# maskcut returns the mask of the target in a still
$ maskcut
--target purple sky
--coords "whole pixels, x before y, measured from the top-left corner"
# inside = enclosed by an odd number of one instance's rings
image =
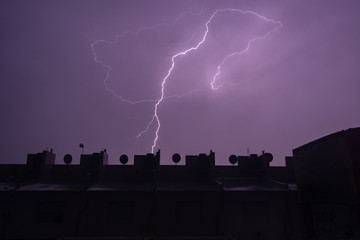
[[[248,147],[251,153],[259,153],[263,150],[274,153],[273,165],[284,165],[284,155],[291,155],[292,149],[330,133],[360,125],[360,30],[360,1],[249,1],[138,1],[0,1],[0,25],[1,29],[0,48],[1,77],[0,86],[1,122],[1,163],[25,163],[27,154],[53,148],[59,164],[66,153],[72,153],[75,163],[79,163],[79,143],[84,143],[86,154],[107,148],[111,164],[118,164],[120,154],[144,154],[151,151],[157,125],[153,123],[147,132],[137,139],[137,135],[146,128],[153,115],[155,102],[147,102],[134,105],[121,101],[114,93],[132,102],[146,99],[157,100],[161,95],[161,84],[171,66],[171,56],[195,46],[203,37],[206,22],[216,9],[232,8],[253,11],[284,25],[264,39],[253,42],[248,52],[229,58],[223,66],[215,85],[226,83],[216,91],[212,90],[210,83],[222,59],[231,52],[244,50],[250,38],[262,36],[277,26],[251,14],[231,13],[217,14],[209,25],[209,32],[205,41],[198,49],[175,59],[175,66],[165,85],[164,96],[189,94],[182,97],[164,98],[157,111],[161,124],[156,148],[162,149],[162,164],[171,164],[171,154],[178,151],[182,156],[215,150],[217,164],[227,164],[229,154],[246,155]],[[104,82],[108,70],[95,61],[91,44],[98,40],[108,40],[94,45],[97,60],[112,67],[109,78]],[[143,27],[150,27],[160,23],[166,24],[135,34],[127,34],[111,42],[126,31],[136,31]],[[180,15],[189,11],[197,14]]]

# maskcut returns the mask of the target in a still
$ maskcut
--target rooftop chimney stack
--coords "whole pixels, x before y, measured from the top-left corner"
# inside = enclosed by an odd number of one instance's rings
[[[56,156],[52,151],[52,148],[51,151],[44,150],[43,152],[35,154],[28,154],[27,156],[27,160],[26,164],[27,166],[27,170],[31,178],[45,177],[50,170],[51,166],[55,164],[55,160]]]

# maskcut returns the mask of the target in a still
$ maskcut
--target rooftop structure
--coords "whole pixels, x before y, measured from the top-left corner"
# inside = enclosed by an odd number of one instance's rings
[[[244,239],[344,239],[359,236],[358,168],[360,160],[357,151],[360,140],[359,128],[336,133],[294,149],[294,157],[286,157],[286,167],[271,167],[272,156],[270,153],[254,154],[247,156],[229,156],[230,166],[215,166],[215,152],[185,156],[185,165],[176,165],[181,160],[179,154],[173,154],[174,165],[161,165],[160,150],[154,154],[134,155],[134,165],[128,164],[128,156],[122,155],[120,159],[121,165],[109,165],[106,150],[91,154],[81,154],[79,165],[71,164],[73,156],[65,155],[63,164],[55,164],[55,153],[46,151],[36,154],[29,154],[26,164],[0,164],[0,238],[22,239],[35,238],[58,239]]]

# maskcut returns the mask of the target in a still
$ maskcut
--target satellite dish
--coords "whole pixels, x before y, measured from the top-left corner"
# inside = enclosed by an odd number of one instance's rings
[[[232,165],[236,164],[238,160],[237,156],[233,155],[230,155],[229,157],[229,161]]]
[[[66,154],[64,157],[63,161],[68,165],[72,162],[72,156],[70,154]]]
[[[120,156],[120,161],[124,166],[128,161],[128,156],[124,154]]]
[[[265,153],[261,155],[262,159],[268,162],[271,162],[273,159],[273,155],[270,153]]]
[[[179,163],[181,159],[181,158],[180,154],[176,153],[174,155],[173,153],[172,159],[175,164]]]

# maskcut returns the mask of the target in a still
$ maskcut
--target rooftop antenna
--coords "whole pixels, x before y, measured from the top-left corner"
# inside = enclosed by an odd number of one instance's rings
[[[247,155],[251,154],[250,153],[250,149],[251,148],[247,147]]]
[[[80,142],[79,147],[82,148],[82,155],[84,152],[84,145],[85,144],[81,143]]]

